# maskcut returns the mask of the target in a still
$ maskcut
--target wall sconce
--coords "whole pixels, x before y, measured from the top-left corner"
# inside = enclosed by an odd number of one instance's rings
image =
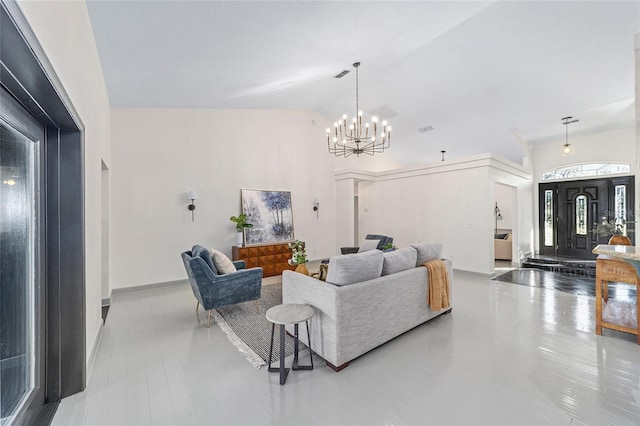
[[[494,237],[498,232],[497,233],[498,228],[498,221],[503,219],[502,214],[501,216],[501,211],[498,206],[497,202],[496,201],[494,210],[495,222],[495,226]]]
[[[188,211],[189,209],[192,213],[192,221],[194,221],[194,211],[196,207],[194,203],[194,201],[198,198],[197,196],[197,192],[194,190],[190,190],[188,193],[188,198],[191,202],[188,206]]]
[[[318,197],[315,197],[313,201],[313,212],[314,210],[317,214],[317,218],[319,218],[319,201]]]

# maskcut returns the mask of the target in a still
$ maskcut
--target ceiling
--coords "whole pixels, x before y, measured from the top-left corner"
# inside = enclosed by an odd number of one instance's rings
[[[352,63],[360,60],[360,106],[365,113],[385,108],[398,114],[389,120],[393,127],[392,147],[386,153],[404,165],[440,160],[440,150],[447,150],[447,158],[490,152],[521,163],[525,144],[564,139],[565,130],[560,118],[570,115],[581,120],[570,127],[570,137],[634,126],[634,35],[640,31],[640,1],[496,1],[385,1],[90,1],[88,8],[112,107],[176,108],[304,109],[317,111],[332,121],[346,113],[355,113],[355,72],[340,79],[332,78],[342,70],[353,70]],[[432,125],[433,130],[422,133],[417,129]],[[324,144],[323,129],[318,142]]]

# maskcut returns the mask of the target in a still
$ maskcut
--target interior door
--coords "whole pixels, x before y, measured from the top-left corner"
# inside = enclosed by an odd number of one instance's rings
[[[608,181],[599,179],[597,180],[587,180],[558,183],[557,243],[558,247],[557,256],[581,259],[591,259],[596,257],[591,251],[598,243],[598,236],[592,232],[594,222],[609,209]]]
[[[622,233],[628,236],[635,243],[633,222],[634,188],[633,176],[613,178],[595,179],[539,184],[539,208],[540,254],[581,259],[595,259],[592,249],[599,244],[606,244],[611,235],[606,233],[598,233],[596,224],[604,221],[617,224]]]

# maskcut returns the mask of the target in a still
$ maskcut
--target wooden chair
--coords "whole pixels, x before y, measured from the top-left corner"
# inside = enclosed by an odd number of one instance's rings
[[[596,334],[601,335],[603,327],[636,335],[638,344],[640,344],[640,334],[638,330],[640,322],[640,298],[636,296],[636,306],[637,310],[636,327],[632,328],[622,325],[604,321],[602,316],[603,310],[603,300],[608,303],[608,282],[615,282],[625,283],[631,285],[635,285],[637,296],[640,292],[640,278],[634,266],[625,260],[603,255],[599,255],[596,261]],[[632,245],[626,236],[626,241],[619,238],[624,236],[613,236],[610,241],[610,245]],[[614,241],[614,237],[619,239]]]

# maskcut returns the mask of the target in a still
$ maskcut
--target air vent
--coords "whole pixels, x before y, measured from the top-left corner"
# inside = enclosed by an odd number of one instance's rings
[[[398,116],[399,115],[397,111],[396,111],[391,107],[386,104],[374,110],[370,111],[370,114],[384,120],[390,119]]]
[[[350,72],[349,70],[345,70],[341,72],[334,77],[335,78],[342,78]]]
[[[433,130],[433,127],[431,125],[427,125],[427,126],[422,127],[417,130],[421,133],[425,133]]]

